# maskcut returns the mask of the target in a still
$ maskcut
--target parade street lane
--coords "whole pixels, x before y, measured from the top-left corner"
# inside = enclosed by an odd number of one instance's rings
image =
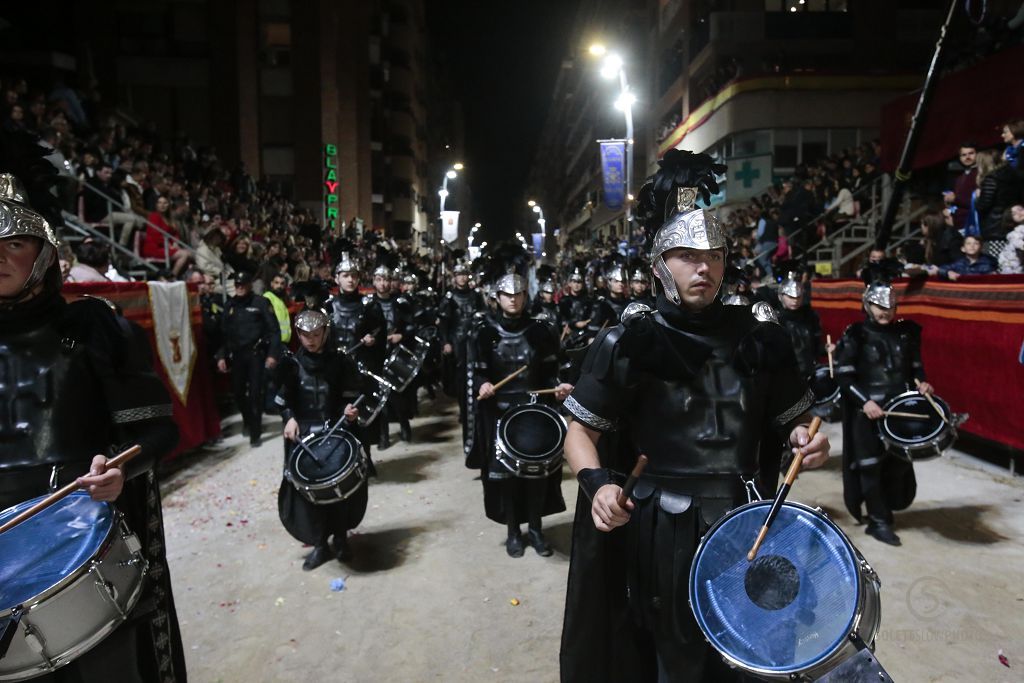
[[[313,681],[556,681],[571,519],[570,512],[544,519],[556,554],[542,559],[529,547],[524,558],[511,559],[504,552],[505,528],[484,518],[481,485],[464,466],[454,405],[439,401],[444,416],[431,415],[430,405],[422,404],[425,417],[414,421],[416,444],[399,443],[376,457],[380,476],[371,482],[367,516],[351,542],[357,557],[349,568],[332,561],[310,573],[300,570],[305,550],[280,527],[276,507],[282,459],[278,420],[267,417],[263,447],[251,451],[237,434],[226,439],[227,451],[192,454],[163,479],[164,505],[169,559],[190,678],[200,682]],[[821,507],[837,519],[882,578],[883,620],[876,653],[896,681],[1017,681],[1024,666],[1024,631],[1019,624],[1024,598],[1020,569],[1024,566],[1024,485],[955,455],[917,465],[918,496],[913,508],[896,516],[904,547],[892,549],[869,538],[842,509],[839,457],[834,457],[825,471],[802,474],[789,499]],[[562,486],[570,511],[575,501],[576,484],[567,477]],[[839,425],[825,425],[839,456]],[[330,590],[337,578],[345,581],[344,591]],[[997,655],[1002,649],[1012,668],[1003,667]]]

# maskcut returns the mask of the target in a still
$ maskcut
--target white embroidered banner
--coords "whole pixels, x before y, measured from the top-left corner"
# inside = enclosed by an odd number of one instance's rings
[[[154,327],[154,334],[159,357],[168,377],[169,382],[182,404],[186,403],[196,355],[196,349],[191,327],[188,293],[186,283],[182,282],[167,283],[149,282],[149,298]]]

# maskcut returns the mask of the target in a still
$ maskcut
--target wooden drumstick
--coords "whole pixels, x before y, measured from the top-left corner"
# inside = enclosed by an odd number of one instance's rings
[[[928,419],[928,416],[921,414],[915,413],[911,413],[895,411],[882,411],[885,416],[905,418],[914,419]]]
[[[748,561],[753,561],[768,531],[786,498],[790,489],[799,473],[804,456],[803,449],[798,449],[788,471],[783,484],[780,488],[774,500],[764,523],[754,544],[747,555]],[[821,425],[821,417],[814,417],[808,429],[808,443],[815,436]]]
[[[947,418],[941,408],[930,395],[920,391],[921,381],[915,378],[915,384],[918,390],[926,399],[941,419],[949,426],[953,426],[951,422]]]
[[[636,484],[644,469],[648,463],[648,459],[646,455],[641,454],[638,458],[637,462],[629,476],[617,498],[617,503],[621,508],[625,508],[628,500]]]
[[[527,393],[537,395],[553,394],[557,392],[557,387],[553,388],[535,390],[531,390]]]
[[[524,365],[498,382],[493,385],[493,391],[497,392],[502,387],[516,377],[528,369],[529,365]],[[477,400],[483,400],[478,394]]]
[[[75,480],[0,526],[0,533],[7,531],[48,508],[65,498],[80,488],[81,488]],[[142,451],[142,446],[134,445],[106,462],[106,469],[120,468]]]
[[[827,348],[828,361],[829,367],[829,374],[830,378],[834,378],[833,353],[831,348]],[[827,347],[831,347],[832,343],[830,334],[826,336],[827,343]]]

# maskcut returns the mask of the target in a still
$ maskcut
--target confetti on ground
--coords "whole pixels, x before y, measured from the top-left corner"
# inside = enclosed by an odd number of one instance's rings
[[[520,601],[516,598],[512,598],[509,603],[513,606],[518,606],[520,605]]]
[[[344,578],[336,578],[331,581],[330,586],[330,590],[333,592],[339,592],[343,591],[346,587],[346,582]]]
[[[277,607],[281,606],[285,603],[285,599],[282,597],[278,597],[275,601],[275,606]]]
[[[1009,664],[1008,659],[1005,655],[1001,649],[998,652],[998,658],[1001,664],[1007,668],[1011,668]]]

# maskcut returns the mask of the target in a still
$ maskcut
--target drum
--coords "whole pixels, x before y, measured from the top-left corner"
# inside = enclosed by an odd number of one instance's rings
[[[358,405],[359,414],[358,423],[361,427],[365,427],[373,422],[384,408],[390,396],[391,390],[387,383],[381,378],[367,371],[360,366],[360,371],[363,375],[371,378],[375,381],[376,387],[372,392],[361,394],[362,401]]]
[[[705,637],[730,665],[755,676],[771,680],[814,680],[856,654],[864,643],[870,647],[880,626],[880,583],[876,574],[838,526],[820,511],[792,502],[784,502],[754,562],[749,562],[746,557],[772,505],[771,499],[747,504],[730,512],[709,529],[699,545],[692,564],[689,582],[690,606]]]
[[[566,421],[553,407],[536,402],[535,395],[532,402],[508,408],[497,423],[495,448],[498,461],[518,478],[541,479],[561,468],[563,447],[567,431]]]
[[[815,401],[812,408],[812,414],[830,422],[841,419],[841,392],[838,384],[829,372],[829,365],[818,365],[810,381],[812,391],[815,397]]]
[[[92,501],[85,492],[76,492],[10,530],[0,535],[0,634],[6,630],[11,638],[4,653],[4,639],[0,639],[0,680],[19,680],[44,674],[65,665],[94,647],[126,620],[141,595],[147,565],[138,539],[127,527],[121,514],[108,503]],[[0,512],[0,523],[8,520],[42,500],[37,498]]]
[[[392,391],[401,392],[407,388],[419,371],[423,360],[407,347],[400,345],[396,345],[384,365],[383,378]]]
[[[305,499],[314,504],[325,505],[343,501],[355,493],[367,478],[368,461],[361,443],[354,435],[340,427],[340,423],[323,431],[309,434],[296,445],[286,460],[284,476]]]
[[[961,418],[953,414],[946,402],[934,395],[932,397],[943,413],[948,423],[942,419],[923,395],[916,391],[908,391],[889,400],[882,408],[887,412],[911,413],[921,415],[921,419],[886,415],[877,421],[881,439],[887,452],[909,460],[924,460],[939,456],[953,444],[958,436],[956,426],[961,422]]]

